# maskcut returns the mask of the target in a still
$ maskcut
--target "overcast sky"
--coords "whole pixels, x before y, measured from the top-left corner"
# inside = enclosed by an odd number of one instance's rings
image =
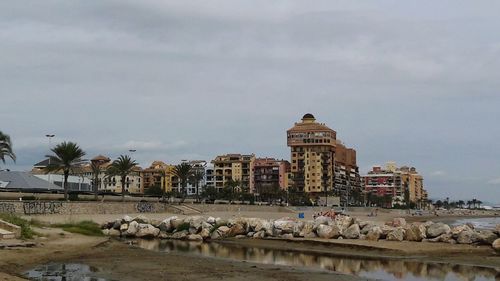
[[[16,165],[9,161],[7,167],[16,170],[28,170],[48,152],[47,132],[55,134],[54,143],[66,140],[77,142],[89,155],[104,154],[113,158],[132,149],[138,150],[134,155],[143,167],[158,159],[173,164],[183,159],[212,159],[216,154],[235,153],[254,153],[258,156],[290,159],[285,132],[307,112],[337,131],[337,137],[356,149],[361,172],[366,173],[371,166],[391,161],[416,167],[424,176],[431,198],[469,199],[473,197],[492,202],[500,202],[500,32],[500,1],[257,1],[163,1],[102,0],[96,1],[18,1],[0,1],[0,130],[11,136],[18,159]]]

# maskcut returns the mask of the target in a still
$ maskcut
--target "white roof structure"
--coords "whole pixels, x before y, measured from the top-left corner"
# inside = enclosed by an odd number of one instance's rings
[[[59,191],[63,190],[63,188],[54,184],[50,183],[35,176],[28,172],[10,171],[0,171],[0,191]]]

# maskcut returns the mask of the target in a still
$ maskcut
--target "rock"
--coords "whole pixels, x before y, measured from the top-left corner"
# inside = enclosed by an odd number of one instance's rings
[[[158,227],[162,222],[162,221],[155,219],[151,219],[150,222],[151,226],[152,224],[153,226],[158,228]]]
[[[210,236],[210,230],[207,228],[203,228],[199,234],[203,239],[208,239]]]
[[[468,222],[464,225],[467,225],[470,229],[475,230],[475,227],[473,223],[469,222]]]
[[[374,226],[376,227],[371,228],[367,233],[365,237],[367,241],[368,240],[373,241],[378,241],[380,238],[383,232],[381,228],[378,226]]]
[[[500,224],[497,224],[495,230],[496,234],[500,236]]]
[[[498,252],[500,253],[500,238],[498,239],[496,239],[492,244],[493,249]]]
[[[365,224],[363,225],[364,226],[360,225],[361,231],[360,229],[360,233],[366,235],[373,227],[377,226],[377,225],[371,222],[369,222]]]
[[[158,236],[159,239],[170,239],[172,235],[172,234],[162,231],[161,230]]]
[[[235,238],[238,239],[243,239],[248,237],[245,235],[236,235]]]
[[[113,229],[109,229],[108,231],[108,235],[114,237],[120,237],[121,235],[120,231],[112,228]]]
[[[256,233],[254,232],[248,232],[246,236],[250,238],[254,236],[253,235]]]
[[[391,227],[393,226],[383,225],[381,228],[382,233],[380,235],[380,239],[385,239],[389,233],[395,230],[397,228]]]
[[[150,224],[139,224],[138,226],[138,230],[135,236],[139,238],[153,238],[159,235],[160,229],[157,228]]]
[[[227,234],[228,237],[234,237],[232,236],[242,235],[246,234],[246,230],[242,224],[236,223],[230,228],[228,233]]]
[[[405,230],[404,229],[399,227],[388,233],[386,237],[386,240],[391,241],[403,241],[404,239],[405,234]]]
[[[371,225],[373,225],[373,223],[369,221],[357,221],[358,226],[359,224],[360,229],[362,229],[366,226]]]
[[[416,241],[418,242],[423,241],[421,240],[425,238],[424,236],[425,232],[425,227],[422,228],[420,224],[410,224],[405,230],[405,240],[410,241]]]
[[[353,224],[347,228],[343,233],[342,236],[347,239],[358,239],[360,235],[360,228],[358,224]]]
[[[282,234],[290,234],[294,232],[295,224],[295,222],[290,220],[275,220],[273,224],[275,230],[280,230]]]
[[[127,224],[131,222],[132,221],[132,217],[131,217],[127,215],[125,215],[122,219],[122,223],[127,223]]]
[[[140,224],[149,224],[150,222],[150,220],[144,216],[142,215],[140,215],[138,216],[134,218],[133,217],[133,221],[135,221],[139,223]]]
[[[139,223],[135,221],[131,221],[129,224],[127,231],[126,230],[125,235],[130,237],[135,236],[138,230]]]
[[[220,226],[224,225],[227,225],[228,224],[227,220],[222,219],[219,217],[218,216],[215,220],[215,224]]]
[[[339,227],[335,225],[329,226],[331,225],[327,225],[321,224],[317,227],[316,232],[318,236],[318,237],[326,239],[337,238],[341,235],[341,233]]]
[[[273,234],[273,225],[270,221],[262,219],[261,219],[259,220],[258,220],[254,228],[254,232],[258,232],[262,230],[264,230],[267,236],[272,236]]]
[[[488,245],[492,245],[493,242],[498,238],[494,231],[488,230],[482,230],[478,233],[476,234],[478,239],[478,242],[482,244]]]
[[[119,230],[121,231],[119,232],[123,232],[127,231],[128,227],[128,225],[129,224],[125,223],[121,225]]]
[[[185,222],[183,220],[179,219],[176,217],[175,217],[170,220],[170,224],[173,230],[178,229],[180,225],[181,225]]]
[[[188,235],[188,231],[187,230],[183,230],[183,231],[176,232],[172,234],[171,238],[173,239],[177,239],[182,240],[186,239]]]
[[[187,236],[187,240],[192,241],[203,241],[203,237],[201,235],[195,234],[191,234]]]
[[[266,234],[267,233],[263,230],[256,232],[255,233],[253,236],[253,238],[259,239],[264,238],[265,238]]]
[[[119,230],[121,226],[121,219],[117,219],[119,220],[115,220],[112,227],[114,229]]]
[[[225,226],[221,226],[211,233],[211,239],[217,239],[227,237],[229,233],[230,229],[229,227]]]
[[[301,237],[306,237],[311,235],[309,234],[313,233],[315,238],[317,236],[314,233],[315,226],[313,222],[305,222],[298,236]],[[310,238],[312,237],[308,237]]]
[[[315,230],[319,225],[328,225],[332,223],[333,221],[330,217],[320,216],[314,219]]]
[[[458,225],[460,226],[456,226],[451,229],[451,233],[453,236],[454,237],[458,237],[459,234],[464,231],[473,231],[473,227],[472,229],[467,225]]]
[[[339,228],[341,233],[342,233],[349,227],[354,223],[354,219],[352,217],[340,215],[335,217],[335,226],[336,224]]]
[[[210,217],[207,218],[206,222],[213,225],[214,224],[216,223],[216,219],[215,218],[210,216]]]
[[[453,244],[457,242],[452,238],[452,234],[450,233],[446,234],[443,234],[437,237],[423,240],[423,242],[440,242]]]
[[[196,233],[201,230],[203,222],[205,222],[204,218],[201,216],[192,216],[194,217],[189,217],[184,220],[185,223],[189,223],[190,227],[191,228],[195,229],[195,232],[193,233]]]
[[[446,224],[442,223],[434,223],[427,228],[427,237],[432,238],[438,237],[444,234],[449,234],[451,231],[450,227]]]
[[[407,224],[405,219],[403,218],[394,218],[392,221],[392,226],[395,227],[405,227],[406,225]]]
[[[295,237],[299,237],[301,232],[305,225],[305,222],[301,221],[297,222],[295,222],[293,232],[293,236]]]
[[[108,236],[109,234],[109,229],[106,228],[101,230],[103,234],[103,235]]]
[[[281,237],[281,238],[286,239],[292,239],[294,238],[293,234],[289,233],[285,234],[284,233]]]

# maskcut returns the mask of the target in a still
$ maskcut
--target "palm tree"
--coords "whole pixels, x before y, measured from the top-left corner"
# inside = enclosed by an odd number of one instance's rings
[[[113,161],[107,169],[106,173],[108,177],[119,176],[121,180],[122,194],[122,202],[124,202],[125,191],[126,179],[129,174],[131,174],[137,165],[134,159],[133,161],[130,156],[126,155],[120,155],[117,160]]]
[[[231,177],[226,183],[226,188],[227,186],[230,190],[230,201],[232,202],[233,198],[234,200],[235,189],[240,186],[240,181],[238,180],[233,180]]]
[[[175,166],[173,170],[173,174],[178,177],[179,180],[181,184],[182,193],[184,199],[186,195],[187,197],[187,186],[188,180],[190,176],[192,173],[192,165],[189,164],[184,162]]]
[[[100,181],[99,176],[101,172],[101,165],[97,162],[92,162],[90,166],[93,176],[93,181],[94,197],[96,201],[98,198],[98,188]]]
[[[203,170],[199,169],[195,169],[192,173],[191,176],[191,180],[194,184],[196,188],[196,193],[197,199],[199,202],[199,186],[200,182],[204,179],[205,175],[205,173]]]
[[[11,140],[9,135],[5,134],[0,131],[0,159],[5,165],[5,158],[7,157],[11,158],[14,162],[16,159],[16,157],[14,153],[13,153]]]
[[[76,168],[82,165],[83,163],[82,157],[87,154],[75,143],[71,142],[62,142],[50,150],[55,154],[53,155],[46,155],[51,159],[50,163],[46,169],[46,173],[54,172],[58,171],[62,171],[64,176],[63,188],[64,190],[64,199],[67,200],[68,198],[68,179],[69,175],[74,173]]]

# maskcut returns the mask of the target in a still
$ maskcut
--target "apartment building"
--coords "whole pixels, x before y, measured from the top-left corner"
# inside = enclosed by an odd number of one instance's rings
[[[143,184],[143,188],[142,193],[146,192],[148,188],[155,186],[161,187],[165,192],[171,191],[171,186],[170,179],[172,178],[167,176],[172,169],[169,169],[169,165],[161,161],[154,161],[150,166],[142,171]]]
[[[203,187],[210,185],[209,184],[213,186],[213,169],[211,169],[211,165],[208,165],[207,161],[203,160],[194,160],[190,161],[183,161],[184,163],[188,163],[192,168],[192,173],[200,172],[203,174],[203,178],[197,182],[192,175],[189,179],[187,183],[186,190],[188,196],[192,196],[197,195],[197,191],[200,195],[203,191]],[[173,168],[176,166],[172,166],[172,168],[169,173],[171,185],[171,190],[178,192],[182,192],[182,188],[181,183],[178,177],[173,173]]]
[[[403,166],[399,168],[397,167],[395,162],[388,162],[384,169],[380,166],[374,166],[362,179],[365,188],[365,192],[379,197],[386,196],[392,196],[393,205],[397,203],[404,204],[405,200],[405,192],[408,191],[409,199],[412,202],[418,205],[426,203],[428,194],[423,185],[423,177],[417,171],[415,167]]]
[[[214,181],[214,185],[217,189],[221,189],[227,186],[227,185],[230,180],[237,181],[241,184],[239,188],[246,189],[251,191],[254,190],[254,180],[252,168],[254,164],[255,158],[254,154],[247,155],[237,154],[227,154],[218,156],[212,161],[213,166],[213,171],[215,179]]]
[[[349,190],[356,188],[360,189],[361,181],[359,174],[359,169],[356,163],[356,150],[347,147],[337,139],[337,132],[322,123],[318,123],[313,115],[308,113],[303,116],[301,122],[296,123],[292,128],[287,131],[287,144],[291,149],[291,169],[293,184],[298,190],[308,193],[314,196],[322,196],[327,191],[341,197],[341,200],[347,200]]]
[[[256,158],[253,164],[252,169],[254,180],[254,188],[249,192],[259,194],[265,190],[274,189],[274,188],[283,190],[287,190],[289,185],[290,169],[290,163],[285,160],[277,160],[273,158]]]

